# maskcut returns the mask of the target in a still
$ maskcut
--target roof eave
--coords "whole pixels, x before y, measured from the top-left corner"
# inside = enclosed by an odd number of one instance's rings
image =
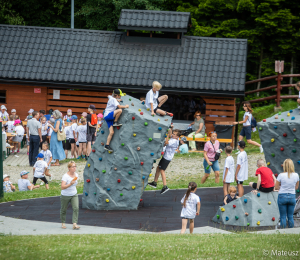
[[[119,24],[118,29],[123,30],[139,30],[152,31],[156,31],[173,32],[180,32],[185,33],[187,32],[187,28],[166,28],[144,27],[133,27],[120,25]]]

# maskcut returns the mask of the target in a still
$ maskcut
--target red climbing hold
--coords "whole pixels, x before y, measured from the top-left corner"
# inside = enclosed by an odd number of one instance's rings
[[[282,135],[285,137],[288,135],[285,133]]]
[[[236,205],[233,205],[233,208],[236,208]]]
[[[143,115],[143,112],[140,112],[140,115]]]
[[[284,151],[284,148],[282,147],[279,149],[282,151]]]
[[[118,183],[122,182],[120,181],[122,180],[118,179]]]
[[[132,120],[135,120],[135,117],[133,115]]]
[[[93,149],[92,152],[95,152],[95,149]]]
[[[266,122],[266,119],[263,119],[263,122]]]
[[[278,175],[279,174],[275,173],[275,177],[278,177]]]
[[[89,183],[90,183],[90,179],[87,179],[86,182]]]
[[[143,163],[145,162],[141,162],[141,165],[145,164]]]
[[[275,221],[275,217],[274,218],[273,216],[272,221]]]
[[[117,126],[118,131],[120,128],[120,126]]]
[[[144,199],[140,199],[140,202],[144,201],[142,200]]]
[[[164,155],[164,152],[161,152],[161,155]]]

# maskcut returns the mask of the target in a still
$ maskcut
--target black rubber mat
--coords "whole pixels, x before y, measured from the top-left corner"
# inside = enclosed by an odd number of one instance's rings
[[[181,229],[181,220],[180,215],[182,207],[180,201],[185,194],[185,190],[171,190],[161,196],[159,191],[148,191],[144,192],[139,208],[135,211],[94,211],[81,208],[81,195],[79,196],[80,200],[79,224],[102,227],[116,228],[157,232],[175,230]],[[60,223],[60,197],[51,197],[47,198],[43,198],[3,203],[0,204],[0,215],[22,219],[31,220],[53,222]],[[219,206],[222,205],[223,197],[223,191],[221,187],[219,188],[199,188],[196,193],[201,199],[201,206],[200,215],[195,218],[195,227],[209,226],[227,230],[240,230],[242,229],[251,231],[254,230],[271,229],[267,227],[252,228],[250,229],[231,226],[227,226],[217,224],[211,221]],[[69,205],[67,212],[67,223],[71,223],[72,215],[71,205]],[[251,187],[245,187],[245,193],[250,191]]]

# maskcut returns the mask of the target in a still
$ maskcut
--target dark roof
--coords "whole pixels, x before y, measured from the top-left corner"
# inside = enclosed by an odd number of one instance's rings
[[[118,29],[135,30],[157,31],[178,32],[187,32],[188,26],[191,22],[191,16],[189,12],[177,12],[165,11],[143,10],[138,10],[122,9],[118,24]]]
[[[148,90],[154,80],[161,82],[164,91],[172,92],[212,94],[234,96],[243,96],[245,87],[247,40],[183,36],[181,45],[148,44],[128,43],[124,42],[125,32],[114,32],[90,30],[0,25],[0,82],[27,82],[56,85],[96,87],[104,86],[108,88],[116,88]]]

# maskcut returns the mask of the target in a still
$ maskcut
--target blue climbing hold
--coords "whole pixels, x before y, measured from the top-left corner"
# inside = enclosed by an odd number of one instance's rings
[[[145,179],[145,176],[143,176],[142,179]]]
[[[154,156],[154,153],[153,152],[149,155]]]
[[[142,104],[144,105],[145,103],[143,100]]]
[[[163,129],[160,127],[157,129],[160,131]]]
[[[229,217],[227,215],[225,219],[227,222],[229,219]]]
[[[300,164],[300,161],[297,161],[298,164]]]
[[[99,161],[102,161],[102,158],[100,156]]]
[[[260,193],[257,193],[257,197],[260,197]]]
[[[89,193],[85,192],[85,196],[88,196],[88,194]]]
[[[101,130],[101,133],[104,134],[104,130]]]
[[[110,188],[107,188],[107,191],[110,191]]]
[[[292,110],[288,111],[291,113],[294,111]]]
[[[291,120],[295,120],[295,117],[291,117]]]
[[[277,129],[277,126],[274,126],[274,129]]]
[[[244,199],[244,203],[247,203],[247,199]]]

